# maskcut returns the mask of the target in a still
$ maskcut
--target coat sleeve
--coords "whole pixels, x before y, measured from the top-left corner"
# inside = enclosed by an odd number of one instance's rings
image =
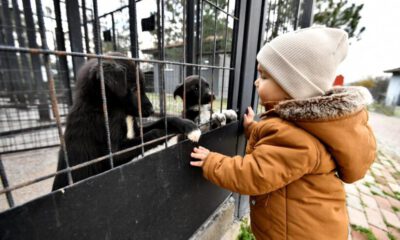
[[[254,121],[252,122],[251,122],[249,126],[245,128],[244,132],[247,139],[249,139],[250,135],[252,131],[255,127],[257,124],[257,123],[258,122]]]
[[[281,188],[304,175],[313,171],[319,162],[318,150],[313,140],[299,129],[283,129],[278,126],[270,126],[262,131],[263,138],[257,142],[252,152],[243,157],[239,156],[229,157],[218,153],[212,152],[207,157],[203,166],[203,174],[206,179],[221,187],[231,191],[249,195],[258,195],[268,193]]]

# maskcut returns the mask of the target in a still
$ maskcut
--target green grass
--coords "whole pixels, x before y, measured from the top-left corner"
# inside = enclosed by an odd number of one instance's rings
[[[371,190],[371,193],[374,195],[379,196],[381,195],[376,192]]]
[[[393,192],[393,194],[389,193],[385,191],[383,191],[384,194],[393,198],[400,201],[400,193],[398,192]]]
[[[400,210],[400,209],[394,206],[392,206],[393,211],[395,212],[399,212]]]
[[[400,229],[393,225],[388,222],[384,219],[384,223],[385,223],[387,227],[390,227],[399,231],[400,231]]]
[[[368,105],[368,110],[384,114],[388,116],[394,116],[395,112],[395,107],[392,107],[386,106],[383,104],[378,103],[374,103],[369,106]]]
[[[365,182],[362,184],[370,188],[372,185],[372,184],[368,182]]]
[[[395,236],[394,236],[390,233],[388,231],[387,236],[388,236],[390,240],[396,240]]]
[[[400,172],[398,171],[396,171],[393,175],[393,176],[396,180],[400,180]]]
[[[364,234],[367,238],[369,240],[378,240],[371,230],[357,225],[352,224],[351,226],[353,230]]]
[[[252,232],[250,227],[248,223],[248,219],[246,218],[242,219],[241,221],[239,234],[236,239],[237,240],[256,240],[255,237]]]

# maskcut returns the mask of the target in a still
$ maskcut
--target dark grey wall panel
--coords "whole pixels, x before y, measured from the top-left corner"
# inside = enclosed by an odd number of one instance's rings
[[[0,214],[0,239],[149,239],[188,239],[228,196],[229,192],[221,189],[205,180],[200,169],[192,167],[188,164],[191,159],[189,155],[194,145],[187,140],[165,150],[146,157],[139,161],[130,163],[76,184],[72,187],[66,188],[63,194],[60,190]],[[236,147],[238,122],[210,132],[201,137],[200,145],[231,155],[236,153]]]

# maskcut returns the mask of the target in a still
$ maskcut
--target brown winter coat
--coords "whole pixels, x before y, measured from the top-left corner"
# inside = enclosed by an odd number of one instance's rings
[[[316,239],[320,240],[335,239],[347,239],[348,231],[348,219],[345,200],[345,194],[342,181],[350,183],[362,178],[374,160],[376,152],[376,144],[374,136],[367,123],[368,114],[364,107],[372,98],[365,88],[356,87],[334,88],[324,96],[300,100],[292,100],[281,102],[263,116],[260,122],[252,124],[246,131],[248,142],[245,156],[228,157],[211,151],[203,166],[204,176],[213,183],[235,192],[250,195],[250,206],[251,228],[257,239]]]

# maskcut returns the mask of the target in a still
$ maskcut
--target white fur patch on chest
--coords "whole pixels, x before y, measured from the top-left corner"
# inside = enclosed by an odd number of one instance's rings
[[[135,137],[134,126],[134,121],[133,116],[129,115],[126,116],[127,133],[127,138],[129,139],[133,139]]]
[[[201,105],[199,109],[199,114],[200,124],[204,124],[209,122],[211,117],[211,113],[210,104],[204,104],[206,105]]]

